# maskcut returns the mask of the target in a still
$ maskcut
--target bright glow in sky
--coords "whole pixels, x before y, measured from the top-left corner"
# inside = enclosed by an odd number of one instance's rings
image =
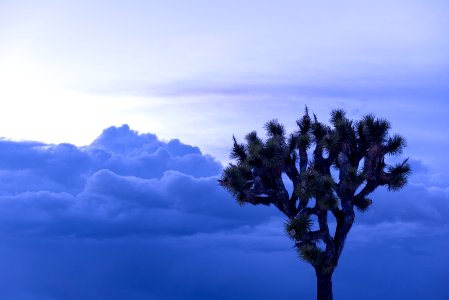
[[[219,144],[233,132],[240,134],[260,125],[272,115],[291,123],[297,118],[305,103],[318,113],[326,112],[337,106],[346,105],[365,113],[363,101],[427,102],[442,97],[433,91],[444,87],[448,74],[448,13],[444,1],[391,1],[364,3],[357,1],[330,2],[284,1],[275,5],[262,1],[227,1],[211,5],[206,1],[167,1],[163,3],[150,1],[3,1],[0,5],[0,98],[3,104],[0,114],[1,135],[10,138],[88,144],[106,126],[128,123],[137,130],[155,132],[164,138],[180,137],[224,159]],[[413,95],[417,88],[421,90],[420,98]]]

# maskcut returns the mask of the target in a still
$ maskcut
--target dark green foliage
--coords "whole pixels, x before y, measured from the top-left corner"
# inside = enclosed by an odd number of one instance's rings
[[[308,112],[308,108],[306,107],[304,116],[301,119],[296,121],[297,124],[299,128],[299,131],[294,134],[292,134],[293,143],[291,144],[295,146],[296,147],[290,148],[292,152],[294,149],[298,149],[301,151],[307,151],[307,150],[311,145],[312,141],[311,137],[310,132],[312,125],[312,123]]]
[[[265,124],[267,138],[263,141],[254,130],[245,136],[246,144],[239,144],[234,137],[231,158],[236,161],[224,169],[219,183],[229,190],[240,204],[249,203],[255,205],[273,205],[286,215],[285,231],[295,242],[300,258],[313,265],[317,274],[332,274],[337,264],[347,236],[354,222],[355,211],[365,212],[374,202],[366,197],[381,185],[391,190],[398,190],[406,184],[411,171],[406,159],[403,163],[391,166],[386,163],[385,156],[401,154],[406,144],[405,139],[399,135],[389,136],[390,122],[377,118],[370,114],[357,121],[349,120],[344,110],[332,110],[329,126],[320,122],[314,114],[311,120],[307,107],[304,114],[297,122],[298,129],[286,137],[285,128],[276,120],[271,120]],[[335,231],[331,233],[327,222],[329,213],[333,215],[337,223]],[[283,183],[286,176],[293,183],[293,194],[289,195]],[[318,229],[312,231],[312,215],[317,217]],[[326,245],[322,250],[318,245]],[[310,152],[314,156],[309,159]]]
[[[304,116],[299,120],[295,122],[297,123],[297,124],[300,129],[300,133],[303,134],[307,134],[309,131],[311,127],[311,120],[308,112],[308,108],[306,107]]]
[[[330,151],[336,153],[340,151],[348,155],[355,151],[356,138],[356,134],[354,130],[353,122],[346,118],[346,114],[344,110],[334,110],[331,114],[331,122],[335,129],[333,130],[329,141]]]
[[[251,173],[246,169],[233,164],[231,164],[225,168],[223,172],[223,179],[220,180],[220,184],[229,190],[238,201],[241,204],[243,204],[245,198],[244,195],[244,190],[248,185],[248,180],[251,179]]]
[[[257,132],[255,131],[253,131],[249,133],[245,136],[245,138],[247,142],[249,147],[257,145],[257,146],[261,146],[263,143],[261,139],[257,136]]]
[[[311,127],[311,132],[314,138],[314,142],[316,143],[322,140],[329,131],[329,128],[325,125],[317,121],[316,115],[314,118],[314,121]]]
[[[284,136],[285,132],[285,129],[283,125],[277,122],[279,121],[275,120],[276,119],[270,121],[265,124],[265,128],[267,132],[267,133],[270,137],[279,136]]]
[[[318,204],[321,209],[328,210],[338,209],[339,201],[338,197],[333,193],[329,194],[327,196],[323,198],[319,198],[317,201]]]
[[[311,219],[310,219],[309,215],[305,214],[300,214],[294,218],[289,220],[285,223],[285,230],[288,236],[295,240],[301,240],[310,230],[313,224]]]
[[[310,146],[312,141],[310,135],[304,134],[302,134],[297,137],[297,147],[301,150],[307,150]]]
[[[364,182],[365,178],[366,177],[362,174],[364,173],[359,173],[357,168],[355,167],[348,167],[347,177],[345,179],[345,183],[347,184],[348,188],[354,191]]]
[[[361,123],[362,121],[362,134],[367,142],[380,143],[384,142],[387,136],[388,132],[390,128],[390,124],[387,120],[383,119],[375,118],[375,115],[370,114],[363,117]]]
[[[245,146],[242,144],[237,143],[235,136],[233,136],[233,147],[230,156],[231,159],[236,159],[241,162],[245,160],[247,156],[245,150]]]
[[[405,140],[402,136],[396,134],[391,137],[390,137],[386,143],[385,147],[385,153],[392,155],[396,155],[401,154],[403,149],[406,145],[406,141]]]
[[[301,174],[301,182],[302,184],[297,186],[294,191],[294,192],[299,198],[300,199],[308,200],[312,198],[316,193],[317,182],[316,177],[316,172],[312,171],[313,170],[308,170],[308,172]]]
[[[298,136],[299,135],[291,134],[290,135],[287,142],[288,147],[288,151],[291,153],[295,151],[295,150],[298,146]]]
[[[372,200],[365,198],[361,199],[356,199],[354,202],[354,204],[358,211],[363,212],[365,212],[369,207],[372,204]]]
[[[314,266],[319,266],[321,262],[325,259],[325,253],[316,246],[315,244],[311,243],[306,243],[301,245],[297,246],[298,254],[301,259],[309,263]]]
[[[342,109],[336,109],[338,110],[333,110],[331,113],[331,118],[330,120],[332,124],[336,127],[340,124],[345,122],[347,120],[346,117],[346,112]]]
[[[246,142],[247,140],[247,145],[246,147],[248,152],[248,156],[246,161],[247,165],[261,167],[262,163],[261,151],[264,146],[264,144],[262,140],[258,137],[256,132],[252,131],[245,136]]]
[[[269,121],[265,125],[268,138],[264,142],[254,130],[245,136],[246,144],[241,144],[233,137],[233,148],[230,156],[238,162],[227,167],[220,182],[245,203],[243,190],[250,188],[252,178],[251,169],[256,168],[262,172],[261,177],[265,183],[272,183],[270,179],[283,173],[287,165],[296,163],[300,154],[305,155],[305,151],[315,144],[314,158],[315,162],[302,161],[309,166],[305,172],[301,172],[298,177],[301,183],[294,186],[294,192],[295,196],[306,201],[314,197],[322,208],[333,209],[338,205],[339,199],[335,194],[337,187],[329,173],[323,174],[324,162],[340,171],[340,178],[346,188],[345,192],[355,191],[366,180],[375,181],[377,185],[385,185],[391,190],[397,190],[404,186],[410,173],[410,167],[406,162],[393,166],[387,166],[383,158],[385,154],[394,155],[401,153],[406,144],[404,138],[398,134],[388,137],[390,123],[371,114],[366,115],[357,123],[347,118],[345,111],[340,109],[332,111],[330,121],[332,127],[319,122],[316,116],[311,119],[307,107],[304,114],[297,122],[299,130],[285,138],[285,127],[276,120]],[[324,154],[330,158],[326,161],[323,160]],[[360,164],[363,158],[364,162],[360,172]],[[358,204],[358,208],[363,210],[363,205]]]
[[[335,187],[335,183],[330,175],[323,175],[313,169],[309,169],[307,172],[301,175],[301,179],[302,185],[297,187],[294,191],[300,199],[309,199],[313,198],[321,200],[320,205],[331,208],[338,204],[333,194],[333,188]]]
[[[389,190],[398,190],[405,186],[408,180],[408,177],[411,173],[411,169],[406,159],[404,162],[400,164],[396,164],[395,166],[391,166],[388,168],[387,177],[388,175],[387,185]]]
[[[266,141],[265,146],[260,149],[260,153],[264,167],[271,169],[279,168],[282,169],[282,165],[285,158],[286,152],[286,148],[284,144],[280,142],[277,138],[271,138]]]

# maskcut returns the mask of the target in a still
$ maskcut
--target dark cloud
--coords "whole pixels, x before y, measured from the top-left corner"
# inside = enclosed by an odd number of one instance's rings
[[[266,222],[271,216],[278,216],[281,223],[282,218],[274,209],[267,207],[238,206],[228,193],[218,186],[217,177],[222,167],[220,163],[210,156],[202,154],[199,148],[184,144],[178,140],[160,141],[155,134],[140,134],[125,125],[106,129],[91,145],[80,148],[69,144],[49,145],[36,142],[18,142],[0,140],[0,209],[2,228],[6,234],[16,230],[22,233],[36,232],[101,238],[107,236],[117,236],[131,234],[161,235],[207,233],[223,230],[232,230],[245,225],[253,226]],[[393,193],[381,188],[372,195],[374,204],[368,212],[358,216],[357,223],[367,227],[359,227],[381,232],[387,226],[408,229],[391,231],[399,234],[419,226],[439,226],[446,231],[449,224],[446,217],[449,213],[449,192],[445,186],[432,186],[429,177],[429,170],[420,160],[412,159],[413,174],[408,187],[402,191]]]
[[[387,222],[407,222],[421,225],[436,226],[436,225],[445,227],[449,230],[449,221],[447,217],[449,214],[449,190],[447,186],[434,186],[431,177],[431,173],[427,167],[420,161],[412,158],[410,162],[412,170],[412,174],[409,179],[409,183],[404,189],[394,192],[389,191],[384,187],[378,188],[373,194],[369,196],[374,202],[370,209],[365,213],[360,214],[359,218],[361,222],[372,224]]]
[[[143,234],[148,235],[177,235],[226,230],[245,224],[258,224],[274,213],[263,209],[253,214],[240,209],[226,192],[218,186],[217,177],[222,168],[220,163],[208,155],[203,155],[199,148],[183,144],[179,140],[161,141],[153,134],[140,134],[125,126],[107,128],[91,145],[79,148],[69,144],[47,145],[42,143],[1,141],[0,150],[2,157],[0,164],[0,210],[2,229],[5,234],[46,234],[100,237]]]
[[[107,128],[90,146],[78,147],[68,144],[50,145],[34,142],[0,141],[0,255],[2,262],[0,298],[25,300],[34,299],[252,299],[314,298],[314,272],[308,265],[298,262],[291,242],[283,233],[283,217],[272,207],[239,206],[225,190],[218,186],[217,177],[222,167],[220,163],[198,149],[175,140],[164,142],[152,134],[140,134],[124,126]],[[429,171],[419,160],[412,160],[414,174],[408,187],[397,194],[380,190],[373,195],[374,204],[371,210],[358,216],[335,277],[335,297],[356,300],[362,292],[376,288],[365,299],[413,299],[414,295],[424,295],[423,289],[434,287],[433,299],[446,299],[449,291],[426,274],[433,273],[442,278],[449,276],[447,263],[436,264],[437,259],[446,262],[444,252],[438,250],[447,248],[449,204],[447,187],[432,186],[430,181],[420,181],[429,176]],[[419,281],[421,285],[403,292],[401,275],[411,282]],[[426,273],[413,274],[410,261],[414,261]],[[382,270],[388,283],[374,274],[385,261]],[[348,285],[347,282],[357,282],[357,286]]]

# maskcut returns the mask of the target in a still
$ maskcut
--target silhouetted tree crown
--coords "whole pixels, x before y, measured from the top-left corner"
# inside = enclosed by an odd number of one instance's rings
[[[388,121],[369,114],[356,121],[348,119],[344,110],[332,110],[329,125],[319,122],[315,114],[311,119],[307,107],[304,116],[296,122],[299,129],[287,136],[284,126],[275,119],[265,123],[266,139],[261,139],[254,130],[245,136],[245,143],[239,143],[233,136],[233,146],[230,157],[235,161],[225,168],[219,183],[230,191],[240,204],[248,203],[252,204],[275,205],[287,218],[285,229],[289,237],[294,240],[300,257],[311,264],[315,269],[318,277],[318,299],[332,299],[330,278],[338,262],[347,235],[354,221],[354,208],[362,212],[366,211],[373,202],[368,196],[379,186],[384,186],[393,191],[402,188],[406,183],[411,170],[407,160],[394,165],[387,165],[384,158],[388,155],[400,155],[406,144],[405,139],[397,134],[389,135],[390,125]],[[328,226],[328,212],[332,213],[337,223],[335,232],[331,233]],[[284,173],[293,184],[293,192],[289,194],[282,179]],[[319,229],[312,231],[312,215],[316,216]]]

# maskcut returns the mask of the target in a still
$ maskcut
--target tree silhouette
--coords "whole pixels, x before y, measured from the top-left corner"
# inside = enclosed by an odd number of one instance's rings
[[[306,107],[305,114],[297,123],[299,130],[286,137],[284,127],[275,120],[270,121],[265,124],[268,139],[262,140],[254,130],[245,136],[246,144],[239,144],[235,137],[230,157],[236,161],[225,168],[219,183],[231,192],[240,204],[249,203],[255,205],[275,205],[287,218],[285,225],[286,233],[294,242],[300,258],[314,266],[317,279],[317,300],[332,300],[332,275],[337,266],[345,241],[354,221],[355,215],[354,209],[364,213],[373,202],[368,197],[378,186],[385,186],[392,191],[398,190],[404,186],[410,173],[410,167],[406,160],[396,165],[386,165],[385,156],[400,154],[405,146],[405,139],[399,135],[389,136],[390,123],[386,120],[377,118],[371,114],[365,116],[356,122],[347,118],[344,110],[335,110],[331,112],[330,126],[319,122],[316,116],[312,120]],[[336,218],[336,232],[330,232],[328,221],[329,211]],[[293,191],[290,195],[283,182],[283,173],[293,184]],[[312,216],[317,220],[317,230],[312,230]]]

